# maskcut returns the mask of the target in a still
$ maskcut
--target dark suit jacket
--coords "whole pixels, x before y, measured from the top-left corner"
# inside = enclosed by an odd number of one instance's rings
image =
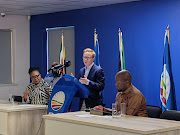
[[[100,104],[100,97],[99,93],[104,89],[105,83],[105,77],[104,72],[102,68],[94,64],[91,68],[89,73],[87,77],[89,80],[89,85],[84,85],[89,89],[90,93],[88,97],[89,98],[85,100],[86,105],[87,109],[89,107],[91,108]],[[82,77],[83,78],[85,74],[85,67],[81,68],[79,73],[80,77]]]

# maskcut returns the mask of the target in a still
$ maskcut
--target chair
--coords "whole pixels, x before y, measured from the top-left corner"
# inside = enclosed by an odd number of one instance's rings
[[[161,119],[165,119],[172,120],[180,121],[180,112],[178,111],[171,110],[167,110],[163,112],[160,116]]]
[[[160,114],[162,113],[162,108],[158,106],[155,106],[147,105],[147,109],[148,117],[155,118],[160,118]]]

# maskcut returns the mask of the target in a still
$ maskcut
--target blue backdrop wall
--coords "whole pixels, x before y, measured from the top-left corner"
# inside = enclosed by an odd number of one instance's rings
[[[180,58],[180,9],[180,0],[147,0],[143,1],[133,2],[128,3],[118,4],[99,7],[68,11],[56,13],[32,16],[30,24],[30,66],[39,66],[42,70],[42,75],[45,76],[46,72],[46,47],[44,43],[44,32],[46,28],[58,27],[75,26],[75,62],[76,60],[75,71],[77,76],[80,68],[84,66],[82,60],[82,50],[88,47],[93,48],[94,44],[94,29],[96,28],[98,33],[100,48],[100,63],[105,72],[106,79],[105,94],[106,106],[110,107],[112,102],[115,102],[115,96],[117,92],[115,85],[115,76],[118,71],[118,27],[123,31],[124,48],[125,52],[126,68],[132,73],[132,82],[137,88],[141,90],[147,100],[147,104],[160,106],[160,77],[163,65],[163,46],[165,29],[170,25],[170,47],[172,63],[172,72],[173,72],[178,110],[180,110],[180,100],[177,95],[180,95],[180,78],[177,77],[180,75],[180,63],[178,59]]]

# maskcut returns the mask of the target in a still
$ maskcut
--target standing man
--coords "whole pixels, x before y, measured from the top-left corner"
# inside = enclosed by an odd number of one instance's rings
[[[126,70],[122,70],[117,73],[115,77],[116,83],[116,85],[118,92],[116,96],[116,103],[118,106],[117,111],[120,111],[120,107],[121,103],[125,103],[126,105],[126,113],[127,115],[131,115],[138,116],[147,117],[146,101],[142,93],[133,85],[132,86],[131,80],[131,76],[130,72]],[[93,110],[105,111],[109,112],[112,111],[111,109],[103,107],[104,106],[97,106],[93,108],[95,109]]]
[[[88,48],[86,48],[83,52],[83,60],[85,67],[81,68],[79,73],[80,77],[79,81],[83,84],[89,89],[90,93],[87,99],[85,99],[85,102],[86,108],[92,108],[96,106],[101,104],[101,100],[100,93],[104,88],[105,84],[105,77],[104,72],[102,68],[94,64],[95,56],[96,55],[94,51],[92,49]],[[83,100],[82,98],[80,101],[80,107],[82,106]]]

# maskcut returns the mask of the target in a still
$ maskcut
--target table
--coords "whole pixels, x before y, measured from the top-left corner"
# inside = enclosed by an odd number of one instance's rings
[[[20,104],[22,105],[14,104],[15,105],[4,103],[0,103],[0,135],[36,135],[39,129],[39,128],[41,124],[41,127],[38,135],[44,135],[44,125],[42,119],[42,115],[46,114],[47,110],[47,109],[46,105],[32,105]]]
[[[45,121],[45,135],[60,135],[58,134],[67,135],[180,135],[180,122],[178,121],[174,121],[161,119],[142,117],[132,116],[128,116],[120,118],[113,118],[110,116],[106,116],[90,115],[89,112],[84,112],[80,111],[82,112],[73,112],[57,114],[45,115],[43,117]]]

